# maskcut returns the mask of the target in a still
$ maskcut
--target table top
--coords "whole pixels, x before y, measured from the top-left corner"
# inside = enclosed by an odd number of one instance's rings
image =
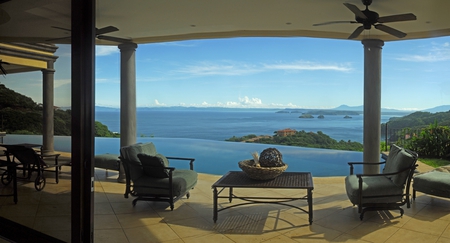
[[[212,187],[231,187],[254,188],[276,188],[299,189],[314,189],[312,178],[311,172],[284,172],[279,176],[274,179],[270,180],[255,180],[248,177],[244,172],[240,171],[230,171],[213,184]]]

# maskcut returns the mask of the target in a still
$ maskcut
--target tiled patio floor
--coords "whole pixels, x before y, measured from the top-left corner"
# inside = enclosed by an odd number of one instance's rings
[[[238,207],[220,212],[217,224],[212,223],[212,195],[211,186],[220,176],[200,174],[198,184],[191,194],[190,199],[184,199],[176,203],[174,211],[170,211],[167,203],[139,202],[134,208],[131,203],[132,199],[123,198],[124,184],[116,183],[117,173],[96,168],[95,199],[95,242],[196,242],[246,242],[403,242],[450,242],[450,200],[420,194],[410,209],[405,208],[405,216],[399,217],[398,211],[367,212],[363,221],[359,220],[357,209],[351,205],[345,193],[344,177],[314,178],[314,221],[312,225],[308,225],[308,215],[296,209],[278,205],[266,204]],[[0,216],[10,219],[37,230],[69,242],[70,238],[70,167],[65,167],[58,185],[48,173],[47,185],[43,191],[37,193],[32,182],[20,182],[19,191],[19,201],[16,206],[12,201],[12,197],[0,198]],[[244,190],[235,189],[235,193],[244,193],[248,195],[259,195],[300,194],[304,191],[282,190]],[[295,203],[307,209],[306,202]],[[223,206],[228,205],[227,200],[218,202]],[[2,186],[1,190],[8,190]]]

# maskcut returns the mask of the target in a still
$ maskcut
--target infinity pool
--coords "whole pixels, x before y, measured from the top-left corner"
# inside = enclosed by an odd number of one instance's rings
[[[351,162],[362,161],[363,156],[361,152],[356,152],[336,150],[273,145],[219,141],[196,139],[170,138],[137,138],[138,142],[154,142],[158,152],[167,156],[182,157],[190,157],[195,158],[194,167],[197,172],[212,174],[221,175],[231,170],[241,170],[238,166],[238,162],[245,159],[252,159],[251,152],[261,152],[266,148],[273,147],[277,148],[283,155],[283,160],[288,166],[287,171],[309,171],[315,176],[321,177],[332,176],[344,176],[349,174],[349,167],[347,162]],[[116,138],[95,138],[95,154],[101,154],[106,153],[119,154],[120,143],[120,139]],[[42,143],[42,137],[34,135],[6,135],[4,142],[5,144],[24,143]],[[70,152],[70,137],[55,136],[55,150]],[[171,165],[178,168],[188,168],[188,165],[182,161],[172,161]],[[356,170],[356,174],[362,170]]]

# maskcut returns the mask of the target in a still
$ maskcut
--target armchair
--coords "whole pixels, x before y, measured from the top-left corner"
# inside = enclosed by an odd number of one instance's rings
[[[350,175],[345,178],[345,185],[348,198],[353,204],[358,206],[358,213],[360,213],[360,219],[362,220],[366,211],[391,210],[400,210],[401,216],[405,211],[400,207],[406,204],[410,208],[410,195],[409,191],[412,177],[417,166],[416,162],[418,157],[416,153],[393,144],[386,162],[374,163],[366,163],[350,162]],[[378,165],[385,164],[384,168],[381,174],[353,174],[354,165]]]
[[[190,195],[189,191],[194,188],[197,182],[197,174],[193,169],[194,158],[166,157],[157,153],[156,149],[153,143],[138,143],[120,148],[120,160],[123,164],[126,177],[126,188],[124,196],[126,198],[130,195],[136,197],[132,203],[135,207],[137,200],[154,201],[162,201],[170,203],[169,204],[172,211],[174,207],[174,202],[186,195],[188,199]],[[182,169],[178,170],[173,167],[169,167],[169,160],[180,160],[189,161],[190,170]]]

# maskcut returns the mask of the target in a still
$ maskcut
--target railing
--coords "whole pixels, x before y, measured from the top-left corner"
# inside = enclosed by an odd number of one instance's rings
[[[394,144],[394,143],[399,144],[405,144],[407,140],[414,136],[421,133],[421,129],[412,129],[406,130],[408,129],[390,128],[388,127],[388,123],[386,123],[386,127],[384,129],[384,133],[385,147],[385,151],[388,151],[388,146]]]

